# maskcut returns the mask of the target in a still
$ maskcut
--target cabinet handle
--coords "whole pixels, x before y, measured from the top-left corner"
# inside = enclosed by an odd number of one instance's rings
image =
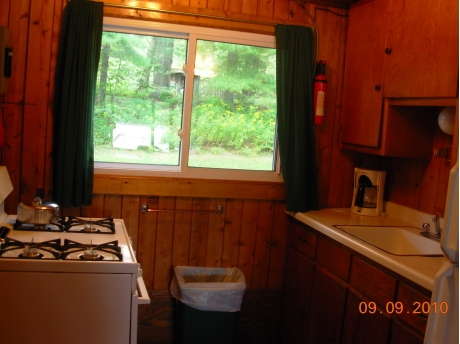
[[[390,48],[386,48],[385,50],[385,54],[390,55],[392,51]]]
[[[375,89],[376,91],[380,91],[381,90],[381,86],[379,85],[375,85]]]
[[[299,241],[303,244],[307,243],[307,240],[303,238],[299,235],[298,238]]]

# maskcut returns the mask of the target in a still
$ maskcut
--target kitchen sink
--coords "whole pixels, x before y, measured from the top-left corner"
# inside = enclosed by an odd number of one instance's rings
[[[432,239],[420,235],[420,230],[414,227],[384,226],[349,225],[335,225],[335,227],[365,242],[393,255],[410,256],[442,256],[444,255],[440,247],[440,243]]]

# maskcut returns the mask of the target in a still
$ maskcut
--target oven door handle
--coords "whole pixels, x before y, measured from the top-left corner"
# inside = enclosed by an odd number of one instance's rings
[[[143,279],[140,275],[137,279],[137,288],[136,293],[138,296],[138,304],[150,304],[150,299]]]

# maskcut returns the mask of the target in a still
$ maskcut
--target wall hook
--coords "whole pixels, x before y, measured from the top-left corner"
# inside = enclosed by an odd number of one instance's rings
[[[452,146],[448,145],[444,148],[436,148],[434,151],[433,155],[436,157],[440,158],[444,158],[446,162],[450,162],[451,160]]]

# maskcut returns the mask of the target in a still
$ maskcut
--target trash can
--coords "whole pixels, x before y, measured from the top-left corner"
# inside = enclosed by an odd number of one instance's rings
[[[171,285],[171,293],[175,299],[174,322],[174,343],[184,344],[189,343],[236,343],[238,316],[246,286],[244,274],[237,268],[220,268],[177,266],[174,269],[174,275]]]

